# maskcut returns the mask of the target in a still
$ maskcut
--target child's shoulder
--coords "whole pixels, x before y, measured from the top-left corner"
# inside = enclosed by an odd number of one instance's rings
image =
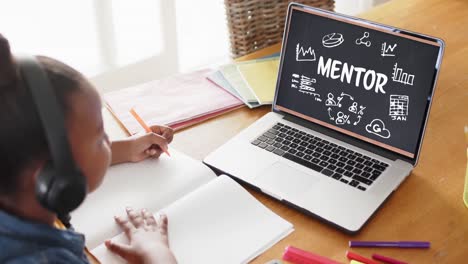
[[[84,245],[84,239],[83,235],[67,230],[60,230],[53,227],[18,218],[0,210],[0,263],[88,263],[86,256],[83,251]]]
[[[77,256],[70,251],[63,248],[46,248],[48,249],[37,250],[34,252],[26,252],[22,251],[18,252],[13,252],[17,254],[9,254],[12,252],[4,252],[8,255],[2,256],[5,253],[0,253],[0,262],[7,264],[20,264],[58,263],[81,264],[87,264],[89,263],[85,255],[81,258]]]

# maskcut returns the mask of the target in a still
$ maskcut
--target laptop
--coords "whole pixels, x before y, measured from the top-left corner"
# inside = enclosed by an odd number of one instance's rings
[[[293,3],[288,6],[275,95],[272,110],[205,158],[204,162],[215,170],[247,184],[284,203],[351,233],[358,232],[384,202],[410,174],[417,164],[444,49],[444,42],[440,39],[352,17]]]

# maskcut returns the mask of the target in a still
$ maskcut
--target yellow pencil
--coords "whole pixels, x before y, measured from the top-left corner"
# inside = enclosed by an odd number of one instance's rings
[[[136,112],[134,108],[133,107],[130,111],[130,112],[132,115],[137,121],[145,130],[148,133],[152,133],[152,131],[151,129],[144,121]],[[169,156],[171,156],[168,150],[162,147],[161,146],[162,151],[166,153]]]

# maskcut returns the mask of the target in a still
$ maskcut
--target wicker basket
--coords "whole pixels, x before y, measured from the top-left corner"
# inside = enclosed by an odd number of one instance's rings
[[[251,53],[257,50],[277,43],[281,41],[282,37],[286,12],[290,0],[224,0],[230,36],[232,58],[236,58]],[[334,0],[296,0],[295,2],[328,10],[334,10]]]

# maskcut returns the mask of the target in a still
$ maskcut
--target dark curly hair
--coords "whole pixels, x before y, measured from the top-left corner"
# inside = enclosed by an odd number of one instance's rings
[[[49,155],[43,128],[29,90],[24,84],[14,57],[11,52],[8,40],[0,34],[0,196],[13,194],[17,189],[22,171],[33,161],[40,159],[47,159]],[[85,79],[80,73],[65,64],[53,59],[41,56],[36,56],[38,60],[50,81],[59,103],[64,112],[65,118],[69,117],[71,102],[69,99],[71,95],[79,90],[82,84]]]

